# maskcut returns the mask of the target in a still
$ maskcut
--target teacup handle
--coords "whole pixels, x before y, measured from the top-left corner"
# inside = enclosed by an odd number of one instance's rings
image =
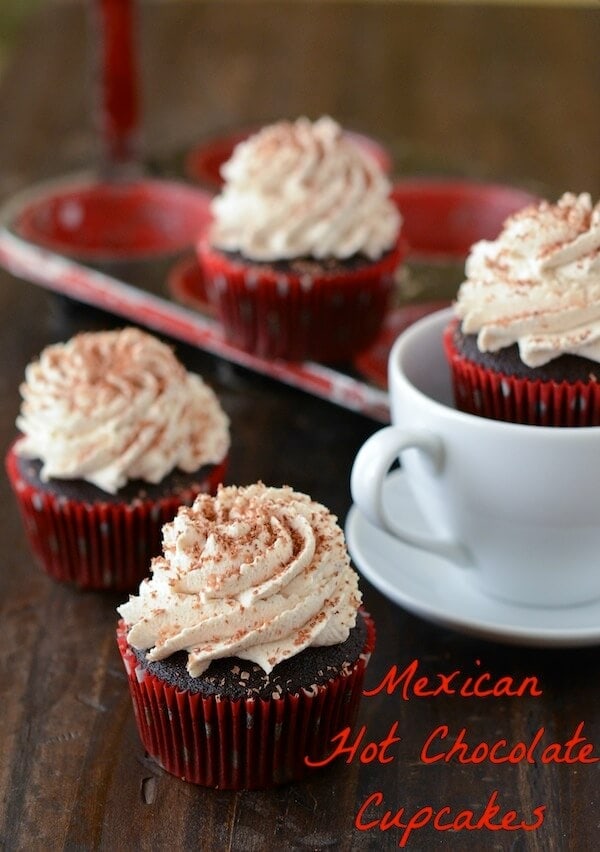
[[[439,474],[443,466],[444,452],[443,443],[438,436],[431,432],[406,430],[395,426],[390,426],[382,429],[371,436],[360,449],[355,459],[351,474],[351,489],[353,500],[370,521],[378,527],[390,533],[408,545],[435,553],[463,567],[472,566],[472,560],[464,546],[457,542],[413,533],[399,526],[389,518],[385,510],[383,500],[383,484],[390,467],[406,449],[415,449],[423,453],[431,462],[433,475]]]

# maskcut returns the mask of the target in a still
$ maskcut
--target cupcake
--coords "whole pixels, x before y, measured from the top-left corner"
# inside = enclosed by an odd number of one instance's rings
[[[244,487],[220,487],[216,496],[198,495],[192,507],[182,507],[163,532],[163,554],[152,561],[152,577],[142,582],[138,594],[119,607],[118,645],[125,665],[140,737],[147,752],[167,771],[187,781],[206,786],[233,789],[261,788],[300,779],[332,753],[332,738],[355,720],[366,665],[375,641],[372,620],[361,608],[356,573],[351,569],[341,528],[326,508],[288,487],[271,488],[259,483]]]
[[[121,330],[79,334],[69,341],[47,347],[27,369],[21,391],[23,399],[17,426],[22,434],[7,451],[6,468],[22,514],[31,547],[44,570],[56,580],[71,582],[84,589],[133,590],[147,573],[151,557],[160,551],[162,524],[172,519],[181,504],[190,504],[199,492],[214,491],[223,477],[229,445],[229,423],[213,391],[198,376],[187,372],[167,345],[134,327]]]
[[[555,205],[545,201],[531,205],[508,218],[497,240],[476,242],[466,262],[466,279],[459,289],[455,307],[456,318],[445,332],[444,344],[451,371],[456,405],[461,410],[495,419],[542,426],[600,426],[600,204],[593,205],[589,194],[565,193]]]
[[[344,360],[371,343],[381,326],[401,258],[401,218],[390,196],[390,183],[377,160],[327,116],[313,123],[304,118],[267,127],[238,145],[222,169],[224,187],[212,204],[213,224],[201,237],[197,248],[208,291],[230,343],[266,358]]]

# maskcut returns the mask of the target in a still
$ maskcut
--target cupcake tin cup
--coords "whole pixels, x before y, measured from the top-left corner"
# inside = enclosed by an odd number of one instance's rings
[[[392,196],[403,217],[403,236],[407,243],[409,257],[420,256],[431,258],[466,258],[472,244],[483,239],[493,239],[498,235],[506,218],[529,204],[539,201],[539,197],[527,190],[501,184],[441,178],[409,178],[395,181],[392,190]]]
[[[90,262],[140,260],[174,254],[192,245],[209,220],[210,196],[199,189],[173,181],[147,179],[104,181],[84,175],[42,185],[15,199],[12,205],[15,210],[12,225],[14,232],[27,241],[61,254]]]

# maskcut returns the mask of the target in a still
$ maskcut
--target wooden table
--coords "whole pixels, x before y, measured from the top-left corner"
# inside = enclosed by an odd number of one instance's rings
[[[584,734],[600,754],[598,649],[527,649],[486,642],[430,624],[393,605],[363,580],[364,600],[378,623],[378,644],[367,675],[367,687],[374,688],[394,664],[400,672],[417,660],[419,673],[440,683],[437,674],[488,672],[495,678],[536,676],[542,694],[493,698],[377,694],[363,699],[359,723],[366,726],[363,743],[384,741],[392,729],[402,740],[378,755],[392,760],[366,762],[372,750],[327,768],[306,783],[265,792],[235,793],[195,788],[163,773],[144,754],[136,732],[129,696],[114,638],[115,608],[123,596],[80,593],[51,583],[32,563],[7,481],[2,478],[0,524],[0,847],[7,850],[312,849],[394,849],[406,833],[396,825],[383,832],[379,821],[387,809],[403,823],[422,808],[483,811],[495,790],[500,815],[516,810],[515,822],[535,823],[535,809],[545,805],[543,823],[535,830],[438,831],[430,824],[409,834],[411,849],[584,850],[595,848],[599,818],[598,763],[531,763],[424,763],[420,749],[438,725],[448,725],[450,741],[465,727],[469,743],[528,742],[544,727],[543,743],[566,743],[581,722]],[[142,5],[142,33],[146,152],[158,161],[219,130],[289,116],[331,113],[346,126],[376,135],[391,147],[398,173],[442,173],[514,183],[555,196],[567,189],[600,194],[600,16],[595,9],[469,7],[373,3],[175,3]],[[215,386],[232,421],[233,447],[228,482],[288,483],[330,506],[343,522],[350,507],[349,470],[357,450],[377,423],[178,343],[178,356]],[[86,103],[85,20],[78,5],[42,8],[32,20],[0,88],[0,194],[2,198],[35,181],[94,163],[95,146]],[[1,442],[6,448],[13,437],[24,365],[46,345],[81,330],[111,327],[120,320],[66,301],[0,271]]]

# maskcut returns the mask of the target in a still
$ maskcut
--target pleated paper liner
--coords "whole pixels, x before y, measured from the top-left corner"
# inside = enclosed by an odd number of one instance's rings
[[[221,789],[259,789],[299,780],[317,769],[306,764],[305,757],[313,761],[324,760],[333,750],[332,738],[346,727],[354,725],[361,696],[365,670],[375,643],[374,623],[368,614],[361,610],[367,626],[367,637],[363,650],[350,670],[337,676],[326,684],[301,689],[297,692],[267,699],[251,697],[234,699],[180,690],[162,680],[141,665],[127,642],[125,624],[120,620],[117,632],[117,640],[127,674],[139,734],[145,749],[166,771],[188,782]]]
[[[583,427],[600,425],[600,382],[535,381],[494,372],[465,358],[456,348],[453,340],[454,324],[446,329],[444,336],[444,348],[450,368],[456,407],[461,411],[493,419],[531,425],[558,427]]]
[[[42,569],[56,581],[71,583],[82,589],[132,591],[149,574],[150,560],[161,552],[161,533],[163,524],[173,519],[180,505],[191,504],[197,494],[207,491],[214,493],[225,472],[225,462],[207,469],[205,477],[179,493],[158,499],[136,499],[129,503],[85,502],[67,498],[46,488],[37,487],[22,476],[13,444],[6,457],[6,470],[19,506],[30,546]]]
[[[205,279],[208,298],[215,307],[229,342],[260,357],[299,360],[343,361],[370,344],[376,337],[388,308],[396,271],[402,259],[404,248],[400,244],[377,261],[333,272],[297,272],[276,270],[267,264],[245,264],[211,248],[204,236],[198,244],[199,257]]]

